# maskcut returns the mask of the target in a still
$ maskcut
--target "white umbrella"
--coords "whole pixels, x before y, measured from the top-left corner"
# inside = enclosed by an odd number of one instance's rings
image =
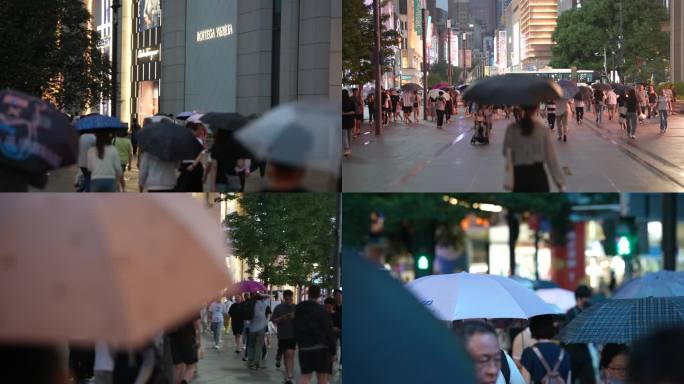
[[[575,296],[573,291],[568,290],[560,288],[551,288],[549,289],[540,289],[536,291],[537,295],[543,299],[547,303],[555,305],[560,308],[563,312],[567,312],[569,309],[573,308],[576,304]]]
[[[295,102],[282,105],[268,112],[262,117],[251,123],[236,133],[235,137],[257,157],[286,165],[318,170],[335,174],[339,172],[341,159],[341,129],[340,108],[338,104],[328,100],[315,100]]]
[[[407,287],[438,319],[451,321],[455,320],[489,318],[515,318],[526,319],[537,315],[558,313],[558,311],[544,301],[532,291],[526,288],[517,282],[505,277],[485,274],[471,274],[462,272],[457,274],[433,275],[421,278],[409,283]]]
[[[199,313],[200,308],[230,284],[225,258],[230,255],[218,216],[189,195],[163,194],[152,196],[124,194],[22,194],[1,196],[0,205],[0,270],[0,343],[28,343],[51,344],[67,342],[92,343],[101,341],[122,346],[136,346],[148,341],[157,334]]]

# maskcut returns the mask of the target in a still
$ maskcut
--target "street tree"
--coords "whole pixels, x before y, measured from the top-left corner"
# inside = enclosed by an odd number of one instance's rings
[[[240,210],[225,217],[231,239],[235,256],[245,261],[251,270],[267,285],[279,285],[290,284],[300,287],[313,281],[319,282],[324,286],[331,287],[333,275],[331,257],[335,251],[335,235],[334,230],[336,206],[335,196],[331,194],[315,194],[311,193],[291,194],[248,194],[237,197]]]
[[[608,68],[616,68],[625,82],[664,81],[669,60],[669,35],[662,31],[662,25],[668,22],[669,17],[667,11],[658,0],[591,0],[583,2],[581,8],[566,11],[559,16],[553,38],[556,45],[552,48],[553,58],[550,65],[557,68],[567,68],[575,66],[579,69],[597,70],[602,71],[604,67],[604,49]],[[624,53],[624,66],[622,62],[622,53]],[[622,44],[621,33],[625,40]],[[621,32],[621,19],[623,28]]]
[[[431,87],[440,83],[448,82],[448,62],[443,60],[430,66],[430,69],[428,75],[428,86]],[[452,79],[459,79],[462,69],[458,67],[452,65]]]
[[[360,86],[374,80],[372,59],[375,45],[375,25],[372,6],[366,6],[363,0],[343,0],[342,40],[343,62],[343,84]],[[390,15],[381,15],[381,51],[383,72],[392,72],[392,63],[395,59],[395,48],[399,45],[400,39],[399,33],[395,30],[387,29],[385,25],[389,19]],[[383,6],[391,0],[381,0]]]
[[[83,2],[67,0],[38,0],[34,1],[6,0],[0,10],[0,16],[4,22],[0,24],[0,49],[4,53],[0,57],[0,65],[4,69],[0,74],[0,87],[9,87],[49,100],[64,111],[75,113],[96,105],[103,99],[110,97],[110,62],[97,46],[100,41],[99,33],[92,29],[91,17]]]

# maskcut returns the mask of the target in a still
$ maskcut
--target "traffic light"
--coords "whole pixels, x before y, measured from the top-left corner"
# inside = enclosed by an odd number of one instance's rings
[[[631,255],[632,251],[632,245],[628,237],[626,236],[621,236],[618,238],[617,245],[617,251],[618,255],[623,256],[627,256]]]
[[[427,257],[423,255],[418,258],[418,260],[417,265],[419,270],[428,270],[429,266],[429,261]]]
[[[617,254],[626,258],[632,258],[637,252],[637,228],[634,217],[621,217],[616,226],[616,239],[615,248]]]
[[[419,254],[415,259],[415,277],[417,278],[427,276],[432,274],[432,257],[425,254]]]

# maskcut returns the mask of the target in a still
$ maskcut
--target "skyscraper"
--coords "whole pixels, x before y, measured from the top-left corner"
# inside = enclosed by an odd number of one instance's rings
[[[470,0],[469,8],[470,12],[471,22],[479,23],[482,27],[482,31],[484,35],[492,35],[497,26],[496,17],[496,6],[497,0]]]
[[[467,30],[468,26],[471,22],[470,11],[470,0],[449,0],[449,17],[452,21],[452,27],[457,30]]]

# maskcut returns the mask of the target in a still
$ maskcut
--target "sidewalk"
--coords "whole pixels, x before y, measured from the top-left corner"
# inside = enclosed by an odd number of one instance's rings
[[[266,358],[266,368],[255,371],[248,369],[242,359],[244,352],[239,355],[235,353],[235,342],[231,332],[227,335],[223,335],[222,339],[223,347],[219,350],[213,349],[213,341],[212,336],[210,332],[203,334],[204,356],[199,363],[199,376],[190,383],[195,384],[224,384],[228,383],[257,384],[263,383],[274,384],[280,384],[284,382],[284,364],[279,368],[275,368],[275,357],[277,350],[277,335],[271,335],[271,347],[268,351]],[[342,384],[341,372],[337,369],[339,365],[335,364],[334,369],[334,374],[330,380],[330,384]],[[300,376],[299,363],[295,353],[295,377],[298,381]],[[318,383],[313,375],[312,383]]]
[[[513,120],[495,119],[490,146],[470,145],[473,124],[472,119],[463,117],[462,110],[444,130],[437,130],[434,122],[421,120],[419,124],[395,123],[384,129],[382,136],[375,136],[368,124],[364,124],[362,135],[354,143],[351,156],[345,159],[343,165],[343,192],[503,192],[504,171],[505,161],[501,150],[505,128]],[[570,121],[568,143],[556,142],[560,162],[569,174],[566,181],[568,192],[675,192],[684,190],[684,154],[679,150],[684,144],[684,119],[681,114],[670,118],[670,128],[666,135],[659,135],[659,119],[654,119],[637,128],[637,141],[629,140],[616,121],[608,121],[606,113],[604,124],[600,126],[594,124],[595,114],[588,113],[582,126]]]

